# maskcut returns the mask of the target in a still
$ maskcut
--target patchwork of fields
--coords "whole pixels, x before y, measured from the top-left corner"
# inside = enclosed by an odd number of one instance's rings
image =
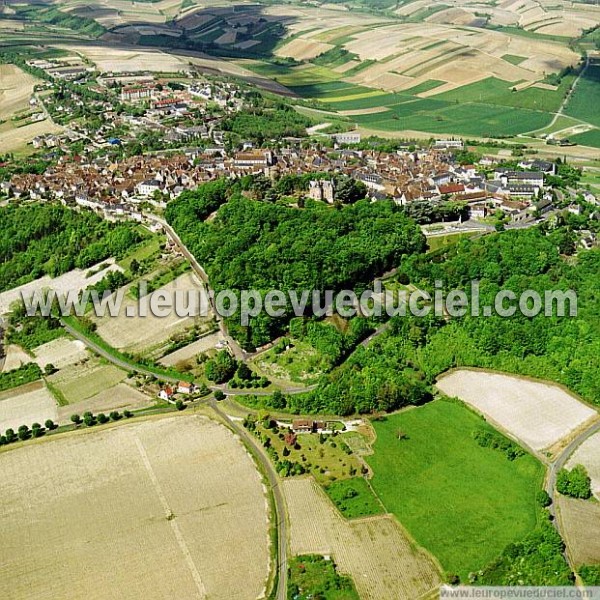
[[[290,519],[290,550],[292,555],[321,554],[333,556],[339,571],[352,577],[361,598],[365,600],[380,600],[385,597],[417,598],[437,587],[440,582],[440,575],[434,562],[414,545],[391,516],[379,516],[347,522],[336,510],[312,478],[285,479],[283,486]]]

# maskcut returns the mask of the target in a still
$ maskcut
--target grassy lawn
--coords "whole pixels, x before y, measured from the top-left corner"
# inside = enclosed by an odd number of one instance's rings
[[[263,375],[272,380],[309,384],[317,381],[318,377],[331,368],[331,363],[306,341],[291,340],[289,349],[279,353],[273,348],[253,359],[252,364],[259,374]]]
[[[359,477],[350,479],[337,481],[332,483],[324,488],[326,493],[343,515],[347,518],[355,518],[381,514],[385,512],[383,507],[373,493],[367,481]]]
[[[466,581],[468,573],[482,568],[499,555],[505,546],[522,538],[536,527],[536,493],[541,487],[543,468],[535,458],[527,455],[510,462],[500,451],[479,446],[472,434],[477,430],[494,430],[479,417],[461,405],[442,400],[437,400],[427,405],[402,412],[373,423],[377,434],[373,455],[365,458],[375,473],[371,484],[387,509],[394,513],[419,543],[434,554],[448,572],[457,573]],[[399,430],[405,435],[404,439],[398,439]]]
[[[130,254],[117,263],[125,270],[128,270],[131,264],[134,259],[139,262],[159,256],[161,245],[161,236],[154,235],[145,242],[139,246]]]
[[[463,239],[473,237],[480,234],[477,232],[467,232],[463,233],[457,233],[435,236],[431,236],[427,238],[427,246],[429,251],[434,251],[439,249],[456,243]]]

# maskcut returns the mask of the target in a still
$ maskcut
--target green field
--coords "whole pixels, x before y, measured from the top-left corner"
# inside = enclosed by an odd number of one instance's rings
[[[518,65],[528,59],[525,57],[515,55],[507,54],[502,56],[502,59],[514,65]]]
[[[374,423],[377,436],[373,455],[366,458],[375,473],[371,485],[388,510],[394,513],[420,545],[432,552],[448,572],[459,574],[464,581],[469,572],[477,571],[497,557],[508,544],[521,539],[536,527],[536,493],[541,487],[543,468],[535,458],[526,455],[511,462],[499,451],[479,446],[473,437],[475,430],[493,430],[484,420],[459,404],[443,400],[437,400],[429,404],[393,415]]]
[[[600,129],[594,129],[584,133],[572,136],[569,136],[569,139],[581,145],[593,147],[600,148]]]
[[[351,479],[336,481],[326,486],[325,490],[328,496],[340,511],[347,518],[355,518],[379,514],[385,511],[373,493],[367,481],[362,478],[357,477]]]
[[[565,111],[567,115],[574,117],[600,127],[600,110],[598,110],[598,99],[600,96],[600,65],[594,65],[589,67],[586,73],[580,80],[569,101]]]

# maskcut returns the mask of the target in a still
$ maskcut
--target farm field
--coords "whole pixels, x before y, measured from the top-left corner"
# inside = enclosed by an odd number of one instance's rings
[[[0,64],[0,115],[3,119],[7,119],[18,111],[29,108],[29,100],[33,92],[34,86],[38,80],[29,74],[23,71],[14,65],[8,64]]]
[[[437,400],[421,407],[404,411],[373,422],[377,436],[373,455],[364,457],[374,472],[371,484],[386,508],[396,516],[418,543],[436,556],[446,571],[457,574],[466,582],[468,573],[482,568],[499,555],[507,544],[519,540],[535,528],[537,510],[535,494],[541,488],[543,469],[534,457],[525,455],[511,461],[500,451],[479,445],[472,435],[478,431],[494,431],[485,421],[461,405],[443,400]],[[404,438],[399,439],[399,430]]]
[[[564,441],[571,434],[584,424],[592,421],[598,417],[597,412],[558,386],[546,382],[530,380],[510,375],[465,369],[459,369],[439,378],[436,386],[447,396],[456,396],[483,414],[490,422],[499,426],[522,443],[536,451],[550,450],[554,446]]]
[[[565,114],[582,120],[590,123],[600,128],[600,116],[597,105],[597,99],[600,93],[600,65],[591,65],[585,74],[580,80],[571,97],[565,109]]]
[[[69,404],[74,404],[93,397],[102,392],[107,391],[126,379],[127,374],[113,365],[103,363],[100,359],[89,357],[83,360],[62,369],[48,378],[49,383],[57,389]]]
[[[577,566],[588,564],[598,564],[600,560],[600,504],[589,500],[581,500],[558,495],[558,502],[559,517],[564,529],[566,541],[571,557]]]
[[[337,512],[324,493],[312,478],[284,479],[282,486],[288,507],[290,522],[290,550],[292,555],[317,554],[332,556],[340,573],[350,575],[362,600],[380,600],[384,598],[417,598],[437,587],[440,582],[440,575],[434,561],[407,538],[393,517],[385,515],[351,521],[347,521]]]
[[[579,446],[570,458],[567,464],[567,468],[571,468],[578,464],[584,465],[591,480],[592,491],[598,500],[600,500],[600,433],[596,433],[590,437]]]
[[[110,345],[120,350],[125,350],[138,353],[151,350],[167,343],[170,337],[181,332],[192,326],[199,317],[179,317],[174,310],[170,310],[168,316],[164,317],[153,316],[149,309],[146,317],[127,317],[127,309],[134,309],[134,315],[138,315],[138,302],[126,295],[119,314],[116,318],[107,316],[101,317],[91,316],[92,320],[97,323],[97,333]],[[153,294],[166,293],[168,298],[173,299],[176,291],[193,293],[198,294],[205,291],[195,277],[189,272],[178,277],[173,281],[157,289]]]
[[[0,432],[4,433],[9,428],[16,430],[22,425],[30,426],[36,422],[42,424],[48,419],[56,420],[58,415],[56,401],[42,381],[39,381],[0,393]]]
[[[51,364],[57,369],[61,369],[84,359],[89,356],[84,344],[78,340],[72,340],[66,337],[61,337],[42,345],[34,349],[35,362],[43,369],[46,365]]]
[[[3,367],[0,372],[7,372],[16,369],[22,365],[32,362],[32,357],[19,346],[11,344],[4,348],[5,352],[5,357]]]
[[[183,361],[187,361],[196,357],[198,354],[215,348],[221,338],[221,334],[217,332],[203,336],[196,341],[163,357],[158,361],[165,366],[174,366]]]
[[[70,52],[75,52],[82,55],[92,61],[101,72],[134,72],[148,70],[160,72],[176,72],[189,70],[187,62],[175,56],[159,50],[152,50],[132,48],[124,49],[107,45],[102,47],[98,46],[87,46],[61,45],[60,47]]]
[[[4,509],[0,518],[4,542],[0,551],[0,575],[14,597],[33,599],[47,597],[50,580],[54,596],[64,597],[175,598],[203,598],[253,600],[263,593],[269,566],[267,505],[261,478],[241,443],[225,428],[203,417],[181,416],[123,423],[99,430],[84,430],[0,453],[3,477]],[[32,536],[41,543],[22,544]],[[231,577],[230,565],[235,563],[237,576]],[[35,488],[26,483],[31,476],[37,481]]]
[[[120,269],[112,259],[101,263],[108,265],[106,268],[95,272],[100,265],[96,265],[88,270],[75,269],[55,278],[49,276],[45,276],[36,280],[4,292],[0,293],[0,315],[5,314],[10,311],[10,305],[14,302],[19,300],[24,296],[30,298],[36,291],[44,289],[54,289],[57,294],[65,294],[72,290],[80,291],[98,282],[110,271]],[[90,271],[94,271],[95,275],[87,276]]]
[[[107,414],[115,410],[121,412],[125,410],[138,410],[152,405],[155,400],[136,388],[126,383],[122,382],[103,390],[83,400],[78,400],[76,404],[69,404],[58,407],[58,419],[59,423],[70,423],[70,416],[75,412],[81,415],[88,411],[96,414],[103,412]]]

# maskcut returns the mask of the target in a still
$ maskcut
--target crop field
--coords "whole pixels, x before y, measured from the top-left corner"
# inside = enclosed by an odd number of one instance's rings
[[[202,598],[254,600],[263,593],[269,565],[267,505],[260,476],[241,443],[226,428],[199,416],[184,416],[123,423],[99,430],[83,430],[1,453],[0,460],[3,476],[4,509],[0,518],[4,541],[0,550],[0,577],[15,598],[46,598],[50,580],[54,596],[75,598],[108,597],[131,598]],[[37,543],[23,544],[25,539],[36,539]],[[236,577],[231,577],[231,565],[235,565]],[[31,487],[30,477],[38,483]]]
[[[547,450],[564,441],[581,426],[598,418],[597,412],[558,386],[546,382],[529,380],[509,375],[464,369],[459,369],[440,378],[436,386],[445,394],[452,397],[456,396],[480,412],[491,422],[499,426],[522,443],[536,451]]]
[[[570,99],[565,110],[565,114],[582,120],[590,123],[600,128],[600,115],[598,110],[597,101],[600,94],[600,65],[592,65],[588,69],[584,76],[581,78]]]
[[[29,108],[29,100],[32,94],[34,86],[37,81],[34,77],[15,66],[10,64],[0,64],[0,114],[4,120],[20,110]]]
[[[189,360],[196,357],[200,353],[208,351],[215,348],[218,343],[221,339],[221,335],[218,333],[212,333],[202,337],[196,341],[163,357],[158,361],[165,366],[176,366],[179,362]]]
[[[440,582],[440,576],[435,562],[409,540],[393,517],[385,515],[350,521],[346,521],[335,509],[324,493],[311,478],[285,479],[282,485],[288,507],[290,522],[290,549],[292,555],[313,554],[332,555],[340,572],[351,576],[362,600],[380,600],[384,598],[417,598],[438,586]]]
[[[112,388],[126,379],[127,374],[113,365],[104,364],[98,359],[92,357],[66,367],[48,378],[49,383],[56,387],[70,405],[93,397]]]
[[[74,269],[66,273],[55,278],[49,276],[45,276],[29,283],[23,285],[4,292],[0,293],[0,315],[6,314],[10,310],[10,306],[13,302],[21,300],[23,296],[30,298],[37,291],[43,289],[54,289],[57,294],[65,294],[72,290],[80,291],[98,282],[110,271],[120,269],[112,259],[103,262],[107,267],[88,277],[89,271],[95,271],[101,265],[96,265],[89,270]]]
[[[5,352],[4,364],[1,370],[3,373],[18,368],[22,365],[32,362],[32,357],[20,347],[14,344],[10,344],[4,348]]]
[[[189,68],[187,62],[177,57],[158,50],[128,50],[113,48],[109,45],[101,47],[93,46],[65,46],[66,50],[79,53],[93,62],[101,72],[135,72],[148,70],[152,71],[169,72],[187,71]]]
[[[89,356],[83,342],[76,340],[72,340],[66,337],[61,337],[38,347],[34,349],[35,362],[43,369],[46,365],[51,364],[59,370],[82,360]]]
[[[566,467],[571,468],[578,464],[584,465],[591,479],[592,490],[596,498],[600,500],[600,433],[596,433],[590,437],[580,446],[576,450],[570,458]]]
[[[569,135],[570,140],[584,146],[588,146],[600,149],[600,129],[593,129],[583,133],[575,135]]]
[[[503,452],[479,445],[472,435],[478,431],[494,431],[482,418],[458,404],[442,400],[437,400],[421,407],[404,411],[373,422],[377,436],[373,455],[364,457],[374,472],[370,483],[386,508],[395,515],[419,544],[434,554],[447,572],[458,573],[464,581],[469,573],[482,568],[499,554],[507,544],[517,541],[535,528],[537,510],[535,495],[542,485],[542,466],[531,455],[524,455],[511,462]]]
[[[101,391],[87,399],[78,401],[75,405],[67,404],[68,405],[58,407],[58,419],[59,423],[70,423],[70,417],[75,412],[81,415],[88,411],[97,414],[101,412],[108,414],[112,411],[137,410],[151,406],[156,400],[156,398],[152,398],[129,384],[123,382]]]
[[[174,310],[170,310],[168,316],[164,317],[153,316],[149,309],[145,317],[136,316],[131,318],[127,316],[128,307],[137,313],[138,305],[137,301],[126,296],[118,316],[91,317],[97,324],[97,332],[107,343],[115,348],[138,353],[151,350],[168,342],[171,336],[180,333],[194,324],[196,317],[179,317]],[[173,281],[159,288],[152,294],[166,293],[168,298],[174,298],[174,291],[198,293],[204,290],[193,275],[189,273],[185,273]]]
[[[565,533],[565,541],[574,562],[577,566],[587,564],[600,564],[600,504],[587,500],[580,500],[559,495],[558,500],[559,519],[560,517]]]
[[[57,420],[57,408],[55,400],[43,383],[39,381],[0,393],[0,432],[4,433],[5,429],[12,428],[16,431],[23,424],[30,426],[35,422],[42,424],[47,419]]]

